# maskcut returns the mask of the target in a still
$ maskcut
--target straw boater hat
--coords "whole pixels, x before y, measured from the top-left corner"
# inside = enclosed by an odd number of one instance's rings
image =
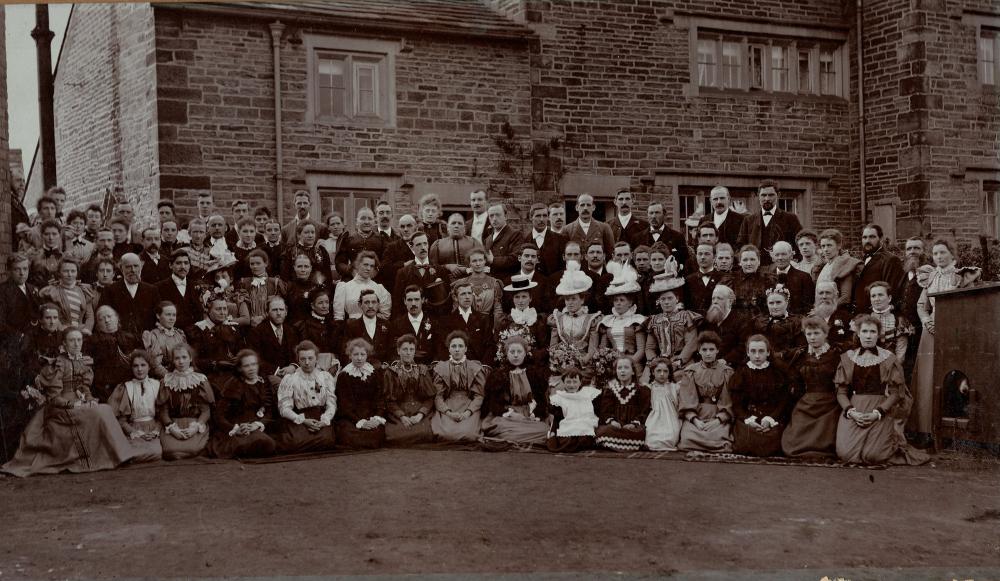
[[[528,275],[518,274],[512,276],[510,284],[504,287],[502,291],[515,293],[523,291],[527,291],[538,286],[538,283],[529,279]]]
[[[682,287],[685,283],[685,279],[674,274],[664,272],[654,276],[654,278],[648,290],[650,294],[656,294],[676,289]]]
[[[594,283],[589,276],[580,270],[580,264],[576,261],[570,261],[566,263],[566,268],[555,291],[558,296],[569,296],[579,294],[588,291]]]
[[[605,295],[612,296],[622,294],[630,294],[640,292],[641,288],[638,282],[638,273],[630,265],[624,265],[618,272],[608,286]]]

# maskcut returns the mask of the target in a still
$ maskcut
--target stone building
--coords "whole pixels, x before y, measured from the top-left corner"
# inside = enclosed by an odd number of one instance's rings
[[[8,100],[7,85],[6,81],[7,77],[6,47],[0,42],[0,89],[0,257],[4,257],[0,262],[0,278],[5,276],[7,267],[5,257],[9,256],[12,251],[13,226],[12,222],[12,201],[15,193],[10,166]],[[5,11],[4,7],[0,6],[0,38],[5,38],[6,30]]]
[[[221,210],[238,197],[289,213],[295,189],[314,191],[314,216],[338,209],[348,214],[383,197],[406,212],[423,193],[437,192],[451,210],[465,207],[468,192],[481,186],[522,213],[528,202],[566,199],[571,217],[576,193],[596,194],[600,211],[610,215],[612,195],[621,188],[633,190],[641,206],[653,199],[665,201],[673,224],[705,207],[707,191],[724,183],[752,210],[754,186],[764,177],[781,181],[785,207],[797,211],[808,226],[853,229],[873,218],[895,236],[950,232],[965,240],[984,233],[996,236],[1000,157],[1000,0],[866,0],[858,13],[856,0],[614,0],[333,0],[325,2],[77,5],[70,20],[56,81],[57,143],[60,180],[77,202],[98,201],[109,192],[133,199],[140,215],[152,219],[157,199],[170,199],[190,215],[198,192],[212,191]]]

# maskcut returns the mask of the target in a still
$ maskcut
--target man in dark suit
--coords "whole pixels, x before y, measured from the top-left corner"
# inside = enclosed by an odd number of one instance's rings
[[[685,295],[684,302],[686,308],[704,316],[711,305],[713,291],[722,278],[722,274],[714,269],[715,255],[714,247],[709,244],[699,244],[695,254],[697,265],[697,270],[686,276],[684,291]]]
[[[649,226],[637,242],[640,244],[652,247],[656,242],[661,242],[668,246],[672,255],[677,262],[679,268],[683,269],[689,259],[689,254],[684,234],[664,224],[664,208],[662,203],[654,202],[648,206],[647,215]]]
[[[470,206],[472,211],[472,215],[466,223],[466,234],[470,237],[478,241],[482,244],[485,242],[485,238],[491,233],[490,221],[488,216],[487,195],[485,191],[478,190],[470,193]]]
[[[724,359],[731,367],[736,368],[744,363],[746,359],[746,350],[745,341],[749,335],[750,319],[742,310],[732,309],[736,299],[734,291],[726,286],[720,284],[715,287],[712,297],[712,304],[707,313],[703,330],[710,330],[716,332],[722,338],[722,344],[719,349],[718,359]]]
[[[142,262],[137,254],[127,252],[121,259],[119,268],[123,276],[122,280],[117,281],[101,293],[99,306],[109,305],[118,313],[121,329],[132,333],[137,337],[141,337],[143,331],[151,329],[156,325],[155,308],[161,299],[156,286],[141,281]]]
[[[359,210],[356,217],[356,232],[350,234],[340,245],[336,254],[336,270],[343,280],[348,281],[352,279],[353,263],[358,254],[363,251],[371,251],[380,257],[384,256],[384,252],[390,243],[389,239],[379,235],[375,231],[375,219],[374,214],[370,208],[365,207]],[[381,284],[383,279],[392,274],[380,269],[374,280]]]
[[[280,384],[280,378],[296,360],[295,347],[299,343],[298,335],[295,328],[287,322],[287,307],[283,297],[275,296],[268,299],[267,318],[252,329],[249,334],[248,343],[259,354],[260,368],[260,374],[268,378],[272,385]]]
[[[719,241],[736,246],[740,231],[745,217],[731,208],[731,199],[729,189],[723,186],[715,186],[710,193],[710,201],[713,212],[702,219],[702,223],[713,223],[717,229]]]
[[[21,432],[30,419],[29,411],[20,395],[21,390],[32,381],[29,358],[37,358],[39,353],[31,349],[27,333],[38,318],[39,297],[37,288],[28,283],[31,261],[25,253],[14,253],[7,259],[8,280],[0,285],[0,371],[5,379],[0,385],[0,460],[9,460],[17,449]]]
[[[177,313],[176,328],[185,330],[203,317],[202,307],[193,281],[189,279],[188,275],[190,271],[190,259],[185,249],[176,249],[171,256],[169,265],[172,274],[155,285],[161,300],[171,302],[175,305]]]
[[[791,261],[793,254],[791,245],[784,241],[779,241],[774,244],[771,254],[773,263],[761,268],[764,273],[773,275],[778,285],[787,289],[790,294],[790,300],[787,311],[794,314],[805,315],[810,312],[814,304],[815,286],[811,276],[791,266]]]
[[[517,253],[520,268],[514,275],[508,276],[500,281],[504,286],[511,285],[511,277],[519,274],[526,277],[528,281],[532,281],[538,284],[528,291],[531,298],[530,306],[540,313],[545,311],[544,307],[548,293],[548,279],[537,270],[538,250],[534,243],[529,241],[521,244]],[[504,311],[509,312],[513,308],[512,293],[505,292],[502,300]]]
[[[592,312],[610,313],[612,302],[606,294],[607,289],[614,277],[606,268],[606,258],[601,243],[594,242],[587,249],[586,256],[587,266],[585,270],[594,282],[590,292],[597,310]]]
[[[168,257],[164,257],[160,252],[160,233],[158,229],[154,228],[146,228],[141,232],[143,251],[138,255],[143,264],[141,277],[142,281],[151,284],[155,284],[169,277],[171,273],[170,265],[168,263]]]
[[[463,283],[453,288],[453,297],[457,307],[456,310],[442,318],[440,325],[441,330],[438,334],[438,353],[437,360],[446,360],[449,356],[447,341],[447,336],[454,331],[464,331],[469,337],[469,342],[467,354],[468,359],[483,362],[492,361],[495,356],[495,346],[493,334],[493,321],[492,316],[474,311],[472,307],[473,303],[473,291],[470,283]]]
[[[345,352],[348,342],[353,339],[362,338],[373,346],[368,360],[373,366],[378,367],[383,363],[390,363],[394,358],[395,351],[388,323],[378,317],[381,302],[373,289],[365,289],[360,292],[359,301],[362,313],[361,317],[348,320],[345,324],[342,336],[343,344],[339,350],[348,359],[350,354]]]
[[[405,310],[395,311],[399,313],[391,321],[389,325],[389,332],[393,349],[395,349],[396,341],[401,337],[408,334],[413,335],[416,339],[416,361],[425,364],[429,364],[437,354],[437,343],[440,332],[439,323],[424,310],[423,305],[424,300],[420,285],[410,285],[402,290]]]
[[[563,269],[562,255],[566,241],[566,237],[553,231],[548,227],[549,208],[545,204],[537,203],[531,206],[530,211],[531,229],[525,234],[525,241],[532,241],[538,249],[538,261],[537,268],[541,274],[548,275]]]
[[[884,236],[881,226],[874,224],[869,224],[864,227],[862,235],[862,247],[864,254],[862,270],[855,278],[853,290],[853,303],[855,307],[855,313],[869,313],[871,304],[867,288],[869,284],[879,281],[887,282],[890,286],[890,292],[894,304],[898,309],[902,301],[905,274],[901,260],[887,251],[883,246]]]
[[[401,268],[408,262],[412,261],[414,257],[410,244],[416,231],[416,220],[411,214],[404,214],[399,219],[395,237],[389,239],[384,253],[380,258],[380,272],[384,272],[383,286],[395,297],[395,281]],[[394,307],[396,301],[394,297]]]
[[[920,340],[923,330],[922,324],[917,309],[917,303],[922,293],[922,288],[917,281],[916,272],[919,267],[928,263],[923,239],[916,237],[911,237],[905,243],[905,250],[904,275],[900,300],[901,306],[900,312],[916,330],[909,338],[906,356],[903,362],[903,369],[907,384],[911,380]]]
[[[311,195],[309,191],[305,190],[299,190],[295,192],[293,201],[296,211],[296,213],[290,221],[282,227],[281,234],[282,242],[286,248],[293,247],[297,244],[297,229],[299,223],[311,219],[310,213],[311,207]],[[317,240],[321,234],[317,231]]]
[[[397,291],[393,293],[392,312],[401,313],[405,310],[405,296],[399,291],[405,289],[412,285],[425,289],[438,280],[447,282],[449,278],[447,270],[441,267],[436,267],[428,262],[429,246],[427,233],[418,230],[410,239],[410,259],[400,268],[396,271],[393,287]]]
[[[642,244],[649,229],[649,223],[632,213],[632,196],[629,190],[621,190],[616,193],[615,202],[617,216],[609,222],[615,242],[624,241],[629,243],[630,247],[634,248]]]
[[[488,208],[488,215],[490,222],[490,231],[484,235],[483,245],[487,253],[487,261],[490,266],[490,275],[495,278],[502,279],[516,271],[518,267],[518,261],[516,253],[523,240],[523,232],[507,224],[506,211],[503,203],[495,203]]]
[[[577,197],[576,209],[578,213],[578,219],[564,227],[562,232],[566,237],[568,241],[574,241],[579,243],[581,248],[588,248],[592,243],[597,242],[602,244],[605,256],[611,254],[615,243],[614,236],[610,227],[605,223],[592,218],[595,206],[592,195],[582,194]]]
[[[797,216],[777,208],[779,193],[777,182],[771,180],[764,180],[758,188],[758,198],[760,206],[760,211],[745,217],[738,236],[736,250],[747,244],[752,244],[760,250],[762,265],[770,264],[770,253],[775,243],[782,240],[788,242],[795,249],[795,237],[802,227]]]

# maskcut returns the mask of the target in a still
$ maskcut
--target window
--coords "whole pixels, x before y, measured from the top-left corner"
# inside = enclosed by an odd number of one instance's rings
[[[808,94],[814,92],[814,87],[812,81],[810,59],[810,50],[798,49],[798,92]]]
[[[789,73],[789,47],[771,45],[771,86],[774,91],[786,92],[790,90]]]
[[[985,234],[994,238],[1000,238],[1000,216],[998,216],[998,207],[1000,207],[1000,182],[994,181],[983,181],[983,229]]]
[[[394,67],[394,56],[398,49],[397,43],[362,39],[352,39],[312,35],[306,35],[309,64],[309,87],[308,112],[310,120],[345,122],[350,124],[392,126],[395,122]]]
[[[710,197],[710,192],[713,186],[691,186],[681,185],[678,190],[678,217],[681,222],[693,215],[706,215],[712,212]],[[723,183],[729,190],[733,207],[742,213],[756,212],[760,209],[757,203],[757,188],[753,186],[733,186]],[[778,208],[784,211],[799,214],[799,199],[803,196],[804,190],[782,188],[778,201]]]
[[[324,218],[333,212],[339,213],[344,219],[347,228],[353,230],[357,213],[361,209],[366,207],[374,210],[376,204],[381,200],[386,198],[387,190],[375,189],[320,187],[318,191],[322,206],[322,214]]]
[[[698,51],[699,75],[699,83],[703,86],[717,86],[716,76],[718,68],[716,58],[716,49],[714,41],[703,39],[699,41]]]
[[[723,71],[723,79],[722,88],[727,89],[737,89],[742,88],[742,81],[741,44],[733,41],[722,41]]]
[[[1000,31],[983,27],[981,27],[978,42],[978,63],[979,77],[981,84],[988,85],[997,85],[997,79],[1000,78],[1000,52]]]

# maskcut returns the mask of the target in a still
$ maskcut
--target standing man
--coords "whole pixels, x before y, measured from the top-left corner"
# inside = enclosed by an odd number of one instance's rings
[[[95,247],[91,257],[83,266],[81,270],[81,280],[86,283],[93,284],[97,281],[97,272],[98,264],[102,259],[107,260],[112,260],[115,264],[116,275],[117,273],[117,260],[114,255],[115,244],[113,232],[110,228],[103,227],[98,230],[95,242]]]
[[[488,215],[486,197],[486,192],[482,190],[478,190],[470,193],[470,205],[473,213],[472,218],[468,223],[467,235],[484,244],[484,238],[487,234],[490,226]]]
[[[565,225],[566,215],[564,203],[553,203],[549,205],[549,227],[552,232],[565,236],[563,229]]]
[[[625,241],[633,248],[641,244],[650,224],[632,213],[632,196],[629,190],[621,190],[616,193],[615,201],[616,211],[616,218],[610,221],[610,226],[616,242]]]
[[[914,328],[915,332],[909,339],[906,355],[903,362],[903,368],[906,381],[909,385],[915,365],[918,349],[923,330],[922,322],[917,311],[917,303],[922,293],[922,287],[918,284],[916,273],[918,268],[928,263],[923,239],[916,237],[910,237],[905,243],[904,279],[902,285],[901,313]]]
[[[30,270],[30,258],[22,253],[14,253],[7,258],[8,279],[0,285],[0,370],[5,380],[0,386],[0,460],[9,460],[15,453],[22,430],[30,418],[27,407],[20,395],[21,390],[33,380],[29,371],[29,359],[37,357],[38,353],[32,352],[27,333],[38,318],[39,297],[37,288],[27,282]]]
[[[677,262],[679,270],[687,264],[689,256],[685,236],[681,233],[667,226],[664,221],[664,208],[662,203],[654,202],[647,207],[648,228],[643,232],[643,236],[639,238],[640,244],[652,247],[656,242],[661,242],[670,248],[670,252]]]
[[[167,260],[162,257],[160,253],[160,234],[158,229],[154,228],[147,228],[142,231],[142,241],[143,249],[139,256],[143,264],[141,277],[142,281],[153,285],[170,276],[170,268]]]
[[[806,315],[812,310],[815,296],[815,287],[811,276],[791,266],[791,261],[793,254],[792,246],[783,240],[774,244],[771,254],[773,264],[761,268],[763,272],[774,275],[778,286],[786,288],[791,296],[788,306],[788,312],[799,315]]]
[[[380,238],[382,238],[385,247],[388,247],[391,243],[400,238],[398,232],[394,232],[392,228],[393,209],[391,204],[385,200],[381,200],[376,204],[374,213],[377,226],[377,232]]]
[[[252,220],[249,203],[241,199],[237,199],[232,202],[232,224],[227,226],[225,237],[229,249],[234,249],[239,239],[239,225],[244,219]],[[263,237],[256,233],[256,224],[252,222],[254,226],[254,235],[253,240],[258,245],[263,243]]]
[[[388,244],[388,240],[375,232],[375,216],[370,208],[363,207],[357,211],[356,220],[356,231],[348,235],[337,250],[336,259],[336,269],[343,280],[351,280],[354,261],[360,252],[367,251],[373,252],[378,256],[384,256],[384,252]],[[390,274],[381,269],[375,278],[376,282],[383,283],[384,278]]]
[[[214,197],[212,193],[208,191],[203,191],[198,194],[196,203],[197,205],[197,218],[198,218],[207,223],[210,217],[216,213],[215,210]]]
[[[863,229],[861,242],[864,255],[862,270],[855,278],[852,294],[855,307],[855,313],[870,313],[870,297],[866,289],[869,284],[879,281],[887,282],[890,286],[890,293],[896,303],[895,307],[899,308],[903,295],[903,284],[906,277],[901,260],[884,249],[884,234],[881,226],[874,224],[868,224]]]
[[[710,193],[710,201],[713,211],[712,215],[704,217],[703,222],[714,224],[718,233],[719,241],[728,243],[731,245],[736,244],[744,220],[744,216],[732,209],[730,191],[725,187],[720,185],[713,188]]]
[[[523,233],[507,224],[506,211],[503,203],[494,203],[488,209],[488,215],[490,223],[490,229],[485,236],[483,244],[487,252],[487,262],[490,266],[490,272],[493,277],[501,280],[515,271],[518,266],[517,249],[523,241]]]
[[[177,249],[169,257],[170,276],[155,284],[161,300],[170,301],[175,305],[177,314],[176,327],[183,330],[202,319],[203,315],[200,299],[194,284],[189,278],[191,263],[186,249]]]
[[[137,337],[141,337],[143,331],[152,329],[156,323],[155,308],[161,299],[156,287],[141,280],[142,263],[138,255],[127,252],[121,259],[119,267],[123,278],[104,290],[101,294],[99,306],[110,305],[119,316],[121,329],[130,332]]]
[[[299,223],[306,220],[311,220],[310,212],[312,203],[310,191],[305,190],[297,190],[294,195],[293,203],[295,208],[295,215],[282,229],[282,241],[286,247],[293,247],[297,242],[297,238],[296,234]],[[317,231],[317,240],[321,234]]]
[[[586,256],[586,271],[591,277],[594,283],[590,290],[593,300],[593,304],[597,312],[610,313],[611,302],[606,295],[606,291],[614,277],[606,268],[606,256],[601,243],[594,241],[587,247]]]
[[[593,213],[595,206],[593,198],[590,194],[582,194],[578,196],[576,209],[578,213],[578,219],[565,227],[564,233],[568,240],[579,242],[582,248],[589,248],[592,243],[597,242],[601,244],[605,255],[611,254],[614,246],[614,236],[611,229],[608,225],[593,218]]]
[[[536,203],[530,207],[529,214],[532,226],[527,234],[528,240],[532,241],[538,249],[538,268],[542,274],[549,275],[563,268],[561,259],[566,240],[564,236],[553,231],[548,227],[549,209],[544,204]]]
[[[157,211],[160,225],[169,221],[176,221],[175,208],[175,204],[169,200],[160,200],[157,205]]]
[[[395,277],[393,288],[398,290],[393,295],[393,312],[402,313],[404,308],[405,294],[398,292],[410,286],[417,286],[422,289],[426,289],[432,284],[439,281],[448,282],[448,270],[435,268],[428,259],[429,251],[429,245],[426,232],[420,231],[413,234],[409,242],[409,250],[411,254],[411,260],[407,262],[400,268],[393,273]]]
[[[465,276],[469,271],[467,263],[469,254],[474,248],[483,249],[481,244],[465,234],[466,230],[464,217],[460,214],[454,212],[448,219],[448,236],[431,242],[429,256],[431,264],[444,268],[451,274],[452,280]],[[418,232],[423,232],[428,235],[428,239],[432,238],[429,232],[418,225]]]
[[[404,214],[398,219],[397,236],[389,241],[385,248],[382,260],[382,268],[385,272],[385,279],[382,283],[395,298],[395,291],[394,282],[400,269],[415,256],[410,247],[410,242],[416,231],[416,220],[411,214]]]
[[[684,303],[687,308],[704,316],[711,305],[713,292],[722,278],[722,274],[715,269],[715,246],[701,242],[696,249],[695,258],[697,265],[697,270],[686,276],[684,290],[685,295]]]
[[[758,188],[759,212],[747,216],[744,220],[739,233],[737,247],[741,247],[747,244],[752,244],[761,250],[762,265],[770,264],[770,256],[774,243],[782,240],[788,242],[794,249],[796,236],[802,227],[797,215],[780,210],[777,206],[779,195],[778,183],[772,180],[763,180]]]
[[[531,307],[542,313],[548,292],[547,286],[548,282],[544,275],[537,270],[538,259],[538,248],[533,242],[528,241],[521,244],[517,251],[519,270],[516,274],[506,277],[501,281],[504,286],[510,285],[512,277],[519,275],[529,282],[537,283],[528,291],[531,297]],[[506,313],[513,307],[512,293],[504,293],[503,300],[503,306]]]

